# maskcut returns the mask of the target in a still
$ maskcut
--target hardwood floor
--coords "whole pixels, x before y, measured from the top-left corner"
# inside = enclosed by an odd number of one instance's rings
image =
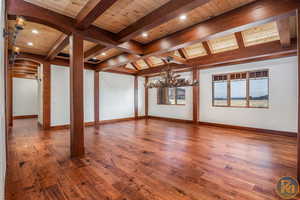
[[[39,131],[35,120],[31,119],[14,120],[14,127],[9,138],[8,151],[7,200],[80,200],[145,200],[210,200],[215,199],[256,200],[269,200],[279,199],[274,190],[276,182],[280,176],[296,176],[296,138],[264,134],[213,127],[163,121],[154,119],[148,120],[130,121],[85,128],[85,136],[86,158],[70,160],[70,138],[69,130]]]

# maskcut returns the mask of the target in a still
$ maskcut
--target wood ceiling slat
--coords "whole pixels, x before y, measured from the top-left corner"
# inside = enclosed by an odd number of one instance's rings
[[[207,0],[173,0],[168,2],[160,7],[156,9],[147,15],[146,15],[137,21],[118,33],[118,34],[121,39],[121,41],[126,41],[131,39],[139,35],[143,32],[146,32],[153,28],[162,24],[174,18],[176,18],[181,14],[189,11],[195,8],[203,5],[209,1]]]
[[[86,40],[84,40],[84,50],[85,52],[96,46],[97,44],[94,43]],[[69,54],[69,48],[70,48],[68,44],[61,52],[67,54]]]
[[[139,67],[139,70],[145,69],[149,68],[146,62],[142,59],[135,62]]]
[[[90,0],[24,0],[26,1],[33,4],[50,10],[58,13],[64,15],[74,18],[75,18],[88,2]]]
[[[31,53],[41,55],[47,55],[50,50],[59,38],[61,36],[61,32],[58,31],[52,28],[39,24],[31,22],[26,22],[26,24],[23,30],[19,32],[18,36],[16,40],[16,46],[20,47],[20,51],[23,52]],[[13,29],[15,25],[15,20],[8,20],[9,30]],[[32,33],[32,30],[37,30],[39,34],[36,34]],[[27,43],[32,41],[33,45],[34,46],[29,46]]]
[[[153,67],[163,65],[164,64],[163,60],[154,56],[152,56],[148,58],[150,62],[151,62]]]
[[[81,29],[85,29],[89,27],[96,19],[114,4],[114,3],[119,0],[90,0],[81,10],[77,16],[76,19],[77,23],[76,26]]]
[[[148,37],[146,38],[139,35],[133,39],[139,42],[145,44],[157,39],[171,34],[204,21],[213,17],[218,16],[229,11],[255,1],[256,0],[241,0],[237,1],[229,0],[212,0],[202,6],[196,7],[192,11],[185,13],[188,19],[182,21],[177,17],[167,22],[148,31]]]
[[[276,22],[273,22],[269,23],[262,25],[243,31],[242,32],[243,37],[245,45],[246,46],[250,46],[268,42],[278,40],[280,39],[277,27]]]
[[[210,49],[213,54],[222,52],[232,50],[239,48],[237,41],[234,34],[231,34],[226,36],[214,39],[208,41],[208,46],[209,44]]]
[[[207,55],[206,51],[202,43],[201,42],[187,47],[185,49],[186,55],[187,53],[188,58],[193,58],[201,56]]]
[[[99,17],[97,19],[93,24],[103,29],[116,33],[120,32],[122,30],[140,19],[144,16],[168,2],[171,0],[162,0],[158,1],[154,0],[119,0],[109,9],[103,14]]]
[[[69,36],[68,36],[64,34],[62,34],[60,38],[56,41],[54,46],[52,47],[47,56],[46,59],[51,60],[53,60],[62,50],[66,48],[66,47],[69,43]]]

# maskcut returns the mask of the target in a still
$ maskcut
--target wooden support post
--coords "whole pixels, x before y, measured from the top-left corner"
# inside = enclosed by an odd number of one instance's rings
[[[100,72],[95,71],[94,74],[94,116],[95,124],[99,124],[99,108],[100,110],[99,101],[99,80]]]
[[[145,98],[144,96],[145,100],[145,116],[147,120],[148,118],[148,95],[149,89],[147,88],[145,88]],[[149,83],[148,82],[148,77],[146,77],[145,80],[145,84]]]
[[[51,119],[51,75],[50,62],[44,62],[43,65],[43,128],[46,129],[50,129],[51,123],[50,125]]]
[[[193,121],[194,123],[198,123],[199,117],[199,86],[193,86]],[[199,82],[199,69],[198,71],[195,67],[193,70],[193,81],[194,81],[198,80]]]
[[[298,64],[298,125],[297,142],[297,178],[300,183],[300,11],[298,8],[297,13],[297,40]]]
[[[138,76],[134,76],[134,111],[135,119],[138,119]]]
[[[71,142],[71,157],[80,157],[84,156],[84,110],[83,97],[84,91],[83,93],[84,64],[83,41],[83,37],[75,33],[73,33],[70,38],[70,120]]]

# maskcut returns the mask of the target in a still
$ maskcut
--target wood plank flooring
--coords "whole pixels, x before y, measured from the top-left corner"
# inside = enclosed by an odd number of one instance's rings
[[[31,119],[14,120],[14,127],[9,138],[8,150],[7,195],[7,200],[168,200],[270,200],[279,199],[274,190],[276,182],[280,176],[296,176],[296,138],[205,126],[201,126],[185,123],[177,123],[151,119],[107,124],[96,127],[86,127],[85,132],[86,157],[82,159],[71,160],[69,156],[70,140],[69,130],[42,131],[38,129],[35,120]]]

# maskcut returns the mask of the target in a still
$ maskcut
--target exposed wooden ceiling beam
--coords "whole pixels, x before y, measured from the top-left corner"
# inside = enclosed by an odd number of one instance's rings
[[[188,57],[186,51],[185,53],[185,49],[181,48],[182,49],[178,49],[178,51],[182,58],[187,59]]]
[[[153,65],[149,59],[150,58],[145,58],[144,60],[147,65],[149,68],[153,67]]]
[[[135,41],[129,40],[131,41],[124,42],[117,46],[116,48],[117,48],[122,51],[125,52],[133,54],[140,55],[144,53],[143,47],[144,49],[143,45]]]
[[[79,13],[76,18],[76,27],[80,29],[85,29],[87,28],[101,15],[114,4],[117,0],[90,0],[84,7]]]
[[[126,53],[119,55],[109,59],[103,62],[102,62],[98,65],[96,70],[98,71],[103,70],[107,70],[116,67],[128,64],[132,60],[136,61],[140,59],[141,57],[137,55],[129,54]]]
[[[117,73],[124,74],[133,75],[137,73],[137,70],[136,70],[125,68],[125,66],[121,66],[123,67],[119,67],[114,69],[107,70],[104,72],[108,72]]]
[[[289,47],[291,44],[291,35],[290,28],[289,17],[287,17],[285,18],[279,19],[276,21],[277,23],[278,30],[280,38],[281,45],[284,47]]]
[[[178,64],[186,64],[186,60],[185,59],[174,55],[174,52],[169,52],[156,56],[161,58],[163,59],[167,59],[167,57],[171,57],[174,59],[171,61],[170,62]]]
[[[244,45],[243,37],[241,32],[236,32],[235,35],[235,37],[237,41],[239,48],[245,48],[245,43]]]
[[[64,34],[62,34],[60,38],[56,41],[54,45],[48,53],[47,57],[45,58],[48,60],[52,60],[66,47],[69,43],[69,36]]]
[[[288,0],[279,1],[273,0],[260,0],[236,9],[193,26],[150,43],[144,46],[144,53],[142,59],[151,56],[157,56],[170,51],[186,47],[199,42],[208,41],[208,40],[241,31],[283,18],[290,16],[296,15],[296,9],[300,9],[300,1]],[[119,66],[117,65],[119,64],[109,65],[109,60],[106,62],[101,64],[101,67],[97,67],[99,71],[101,68],[106,69]],[[136,61],[136,58],[132,57],[128,59],[128,63]],[[124,65],[123,61],[120,65]],[[126,57],[126,54],[122,55]]]
[[[185,13],[204,4],[208,2],[210,0],[172,0],[157,9],[153,11],[149,14],[143,17],[134,23],[123,30],[118,34],[121,40],[122,41],[126,41],[131,39],[137,36],[143,32],[147,31],[168,21],[174,18],[179,17],[180,14]]]
[[[279,41],[275,41],[267,43],[252,46],[240,49],[237,49],[225,52],[200,57],[188,60],[188,64],[184,65],[173,64],[172,67],[175,70],[191,69],[192,67],[196,66],[199,68],[206,68],[218,66],[222,66],[230,64],[236,64],[243,63],[249,61],[254,61],[263,60],[264,57],[269,59],[282,56],[287,56],[296,55],[297,51],[296,46],[296,41],[294,40],[290,48],[285,48],[282,47]],[[140,70],[136,75],[145,75],[159,73],[169,66],[165,65],[164,66],[148,69]]]
[[[84,53],[84,57],[86,61],[93,57],[95,57],[106,51],[110,49],[110,47],[106,47],[100,44],[97,45],[88,50]]]
[[[18,57],[15,59],[20,60],[34,60],[34,61],[42,63],[49,62],[52,64],[57,65],[66,66],[64,67],[69,67],[69,62],[68,60],[56,58],[50,61],[45,60],[45,57],[40,55],[33,54],[27,53],[20,53],[20,54],[16,56]],[[85,70],[86,69],[94,70],[96,69],[96,65],[87,63],[84,63]]]
[[[131,65],[137,70],[141,70],[140,66],[135,62],[132,62]]]
[[[149,54],[154,55],[161,54],[168,51],[175,50],[200,42],[204,41],[241,31],[282,18],[288,16],[296,15],[296,9],[300,8],[300,1],[288,0],[276,1],[278,0],[260,0],[241,7],[208,20],[186,29],[150,43],[151,44],[145,45],[145,49],[144,54],[149,55]]]
[[[203,41],[205,42],[202,42],[204,48],[207,54],[208,55],[212,55],[212,53],[209,46],[207,41]]]

